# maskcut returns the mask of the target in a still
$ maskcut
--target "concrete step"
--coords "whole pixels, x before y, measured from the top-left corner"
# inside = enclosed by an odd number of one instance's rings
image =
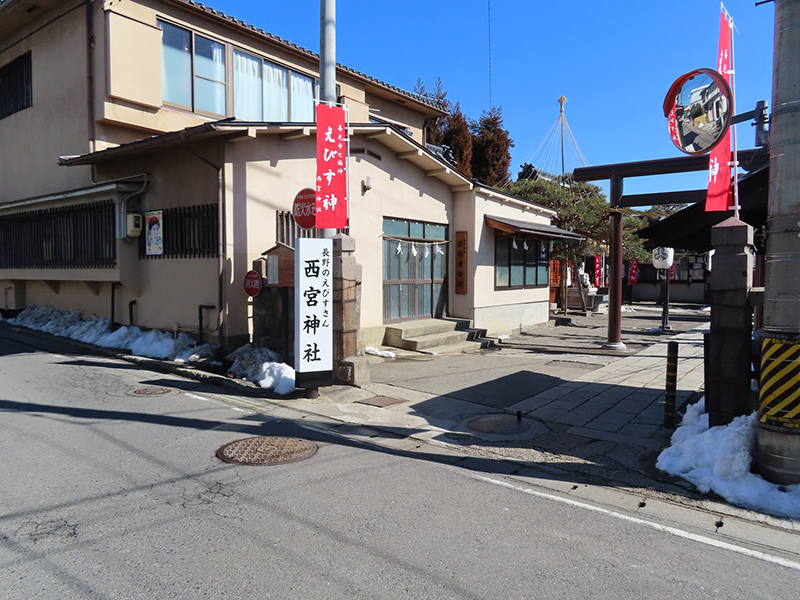
[[[433,333],[415,337],[407,337],[402,340],[402,345],[397,346],[406,349],[419,351],[440,346],[459,343],[467,341],[468,335],[466,332],[451,331],[447,332]]]
[[[470,341],[466,341],[454,344],[450,344],[419,350],[420,353],[432,355],[459,354],[466,352],[471,352],[479,350],[483,347],[480,342]]]
[[[387,327],[384,342],[386,345],[403,348],[402,341],[405,339],[422,337],[427,335],[451,332],[455,330],[456,324],[449,321],[437,319],[426,319],[394,324]]]

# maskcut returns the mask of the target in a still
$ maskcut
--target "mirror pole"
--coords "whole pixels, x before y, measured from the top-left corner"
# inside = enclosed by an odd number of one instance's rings
[[[610,260],[609,310],[608,327],[608,341],[602,346],[607,349],[622,350],[627,348],[621,341],[622,278],[623,267],[622,250],[623,225],[621,212],[615,211],[611,213],[610,226]],[[615,174],[610,177],[610,205],[612,209],[620,207],[623,190],[623,180],[622,176]]]

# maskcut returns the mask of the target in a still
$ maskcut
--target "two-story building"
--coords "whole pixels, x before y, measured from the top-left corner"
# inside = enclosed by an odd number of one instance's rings
[[[316,54],[191,0],[1,0],[0,5],[0,283],[3,309],[40,305],[95,314],[127,325],[130,313],[138,326],[198,332],[198,310],[205,310],[205,338],[230,349],[248,341],[252,335],[251,305],[241,281],[255,259],[278,242],[291,246],[299,233],[290,210],[297,192],[315,185],[315,111],[320,63]],[[571,235],[549,225],[554,212],[470,180],[424,144],[425,126],[445,113],[433,102],[340,65],[337,70],[337,95],[349,114],[350,235],[357,241],[355,256],[362,267],[361,337],[379,344],[387,323],[446,315],[467,319],[496,335],[548,320],[548,267],[550,239]],[[455,275],[457,238],[463,247],[458,282]]]

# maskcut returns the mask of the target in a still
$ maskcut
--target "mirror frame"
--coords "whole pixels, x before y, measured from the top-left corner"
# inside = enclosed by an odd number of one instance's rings
[[[709,147],[700,151],[693,152],[679,146],[670,135],[670,139],[680,151],[692,155],[700,155],[708,153],[723,140],[730,127],[733,116],[733,104],[732,93],[729,85],[725,78],[716,70],[705,68],[700,68],[689,72],[679,77],[671,86],[668,91],[663,104],[664,117],[668,118],[680,90],[685,83],[690,79],[698,75],[706,75],[710,77],[720,90],[721,93],[727,98],[729,107],[722,130],[716,141]]]

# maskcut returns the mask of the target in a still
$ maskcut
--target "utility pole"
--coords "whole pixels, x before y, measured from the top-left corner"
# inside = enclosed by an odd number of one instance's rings
[[[797,262],[800,258],[800,142],[800,47],[800,0],[775,0],[775,26],[772,111],[770,122],[770,172],[767,229],[766,273],[764,303],[764,338],[761,350],[760,398],[758,444],[756,464],[759,473],[770,482],[788,484],[800,483],[800,270]]]
[[[335,104],[337,101],[336,90],[336,0],[320,0],[320,100],[325,103]],[[336,229],[322,229],[322,238],[332,238],[336,233]]]

